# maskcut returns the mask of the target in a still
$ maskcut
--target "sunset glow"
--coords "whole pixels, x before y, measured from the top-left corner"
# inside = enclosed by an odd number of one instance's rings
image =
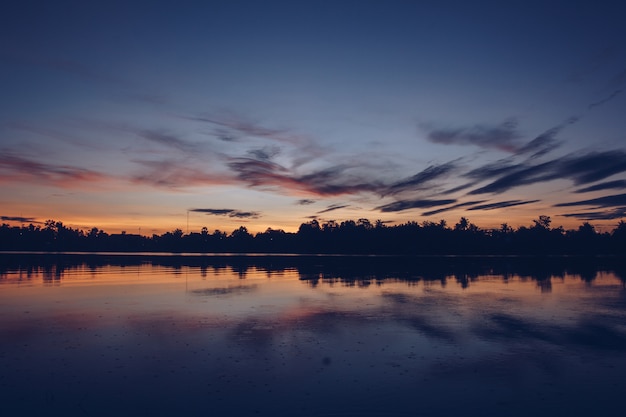
[[[171,2],[15,2],[5,7],[0,23],[0,221],[12,225],[42,225],[49,218],[79,229],[101,228],[111,233],[158,234],[177,229],[194,233],[205,227],[230,232],[243,224],[252,233],[272,228],[295,232],[303,222],[367,218],[391,224],[445,220],[452,225],[462,216],[483,228],[528,225],[541,214],[551,216],[554,227],[575,228],[586,220],[602,231],[612,230],[626,214],[626,30],[618,2],[598,2],[576,7],[567,2],[526,2],[516,5],[482,2],[426,4],[408,1],[269,2],[219,1],[175,3]]]

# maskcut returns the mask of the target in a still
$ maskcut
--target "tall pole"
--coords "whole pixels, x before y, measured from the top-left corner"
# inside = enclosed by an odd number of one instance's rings
[[[189,210],[187,210],[187,234],[189,234]]]

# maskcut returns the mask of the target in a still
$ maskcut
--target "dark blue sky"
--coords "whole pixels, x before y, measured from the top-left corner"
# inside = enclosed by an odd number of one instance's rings
[[[99,226],[114,230],[161,231],[183,226],[190,212],[190,228],[230,229],[246,221],[250,229],[283,228],[290,231],[311,218],[343,220],[363,217],[390,221],[457,219],[463,215],[483,227],[497,227],[499,223],[528,224],[540,214],[552,215],[555,224],[574,225],[586,220],[608,229],[624,216],[626,179],[626,28],[621,2],[537,2],[299,1],[111,2],[24,2],[6,5],[0,19],[0,216],[37,221],[52,217],[78,227]]]

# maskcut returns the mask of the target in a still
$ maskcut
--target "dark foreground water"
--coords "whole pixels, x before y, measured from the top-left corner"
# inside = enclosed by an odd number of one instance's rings
[[[511,259],[307,257],[64,256],[0,255],[0,414],[8,416],[170,416],[603,416],[624,415],[626,392],[626,304],[625,271],[621,262],[572,259]]]

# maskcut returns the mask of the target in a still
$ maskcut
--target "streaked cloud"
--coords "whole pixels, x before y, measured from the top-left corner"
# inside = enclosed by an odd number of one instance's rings
[[[0,220],[5,221],[15,222],[26,223],[33,223],[38,224],[42,223],[41,221],[37,221],[35,218],[31,217],[11,216],[0,216]]]
[[[375,209],[379,210],[382,212],[395,212],[402,211],[414,208],[427,208],[441,206],[456,203],[457,200],[451,199],[443,199],[439,200],[431,199],[418,199],[414,200],[401,200],[391,203],[376,207]]]
[[[434,129],[428,133],[427,138],[430,142],[447,145],[472,145],[486,149],[494,149],[517,155],[532,154],[531,157],[537,157],[550,152],[561,145],[555,137],[566,127],[579,121],[579,117],[571,117],[564,122],[545,131],[526,143],[524,143],[523,136],[518,129],[518,124],[513,118],[498,125],[477,125],[470,127],[451,129]]]
[[[235,173],[237,179],[255,187],[277,187],[283,190],[289,190],[293,192],[305,192],[322,196],[331,196],[364,192],[377,192],[384,186],[370,179],[350,174],[351,166],[335,166],[315,171],[309,174],[299,175],[277,163],[249,158],[234,158],[228,164],[229,168]]]
[[[130,175],[130,181],[134,183],[144,184],[157,187],[171,188],[171,189],[195,186],[208,185],[227,185],[236,183],[237,181],[229,175],[218,171],[212,172],[199,167],[194,166],[186,159],[181,160],[175,159],[167,159],[163,160],[132,160],[142,168],[138,173]]]
[[[566,157],[562,159],[556,168],[559,174],[573,179],[574,183],[577,185],[598,181],[619,173],[626,172],[626,152],[622,150],[615,150],[603,152],[593,152],[588,154],[575,157]]]
[[[517,206],[535,203],[541,200],[530,200],[526,201],[520,200],[507,200],[509,201],[504,201],[493,203],[483,204],[468,208],[467,210],[473,211],[478,210],[492,210],[497,209]]]
[[[427,184],[434,180],[443,178],[457,168],[455,161],[439,165],[431,165],[409,178],[397,182],[389,186],[383,194],[396,194],[405,191],[409,191],[423,189]]]
[[[289,159],[292,167],[297,167],[331,154],[333,150],[323,146],[317,138],[288,128],[281,128],[269,127],[262,123],[250,119],[232,111],[218,112],[180,116],[182,119],[199,122],[209,126],[213,132],[213,136],[225,143],[239,143],[265,141],[265,143],[280,143],[281,149],[269,144],[259,149],[252,149],[248,155],[261,159],[265,156],[272,155],[277,148],[280,153]]]
[[[227,141],[232,140],[230,135],[237,137],[242,135],[245,136],[270,139],[274,141],[300,145],[307,144],[312,141],[304,135],[297,134],[287,129],[273,128],[266,127],[259,123],[245,118],[232,112],[222,114],[205,114],[190,116],[180,116],[184,119],[210,124],[219,130],[222,134],[220,138],[224,136],[228,137]]]
[[[330,205],[325,209],[317,212],[316,214],[321,214],[333,211],[344,208],[349,207],[349,205]]]
[[[299,176],[294,179],[300,188],[319,195],[333,196],[347,194],[357,194],[363,192],[372,192],[377,193],[384,188],[384,184],[373,178],[350,173],[352,166],[335,166],[320,170],[308,174]]]
[[[566,127],[579,121],[580,117],[571,117],[564,122],[545,131],[526,144],[519,148],[516,152],[516,154],[521,155],[531,153],[531,158],[536,158],[544,155],[561,146],[560,142],[556,140],[556,136]]]
[[[516,143],[521,137],[517,130],[517,122],[514,120],[509,120],[497,125],[492,126],[486,125],[477,125],[468,128],[448,129],[436,129],[429,132],[427,136],[428,140],[434,143],[449,145],[474,145],[483,148],[489,148],[501,150],[507,152],[514,152],[517,148]]]
[[[597,191],[612,189],[626,189],[626,180],[613,180],[615,181],[610,181],[593,185],[588,187],[583,188],[575,191],[577,193],[583,193]]]
[[[501,175],[504,175],[516,170],[519,169],[520,165],[515,163],[512,158],[507,158],[475,168],[464,174],[465,177],[474,179],[480,181],[492,179]]]
[[[569,155],[539,164],[531,164],[527,162],[516,164],[511,164],[507,162],[489,165],[471,171],[465,176],[479,180],[491,180],[495,177],[499,177],[486,185],[472,191],[468,194],[502,193],[518,186],[526,185],[550,181],[558,179],[570,179],[576,185],[585,184],[601,180],[626,171],[626,152],[619,150],[595,152],[579,155]]]
[[[203,213],[209,215],[221,216],[225,216],[233,218],[249,218],[256,219],[262,216],[260,213],[252,211],[242,211],[234,209],[225,209],[203,208],[195,208],[187,210],[190,212]]]
[[[525,164],[520,164],[513,166],[508,166],[501,168],[507,173],[488,184],[484,186],[469,192],[469,194],[474,195],[490,193],[498,194],[519,186],[548,181],[560,178],[558,174],[552,172],[554,166],[550,163],[544,163],[539,165],[529,166]],[[482,179],[491,179],[487,176],[489,173],[489,169],[483,173]]]
[[[276,163],[268,161],[263,161],[251,158],[233,158],[228,164],[229,168],[235,173],[238,179],[247,183],[252,186],[269,185],[282,185],[295,181],[289,175],[289,170]]]
[[[10,152],[3,152],[0,156],[0,182],[23,181],[33,181],[36,183],[47,183],[62,187],[69,187],[77,185],[97,182],[112,178],[110,176],[91,170],[76,166],[57,164],[52,164],[40,162],[27,157],[18,155]]]
[[[434,210],[422,213],[423,216],[429,216],[437,214],[455,209],[474,205],[482,203],[487,200],[478,200],[476,201],[471,201],[455,204],[451,206]]]
[[[622,92],[623,91],[620,89],[613,91],[610,95],[596,102],[589,104],[588,109],[592,109],[592,108],[600,106],[612,100],[622,93]]]
[[[314,200],[308,199],[301,199],[295,202],[297,203],[294,204],[301,205],[307,205],[314,204],[315,202]]]
[[[561,216],[573,218],[584,221],[605,220],[610,220],[623,219],[626,215],[626,207],[619,207],[614,209],[601,211],[596,211],[575,213],[571,213],[561,214]]]
[[[281,152],[280,148],[276,146],[267,146],[257,149],[248,150],[248,154],[258,160],[268,161],[277,155]]]
[[[453,194],[476,185],[477,181],[473,181],[445,190],[441,191],[440,194],[444,195]]]
[[[584,205],[599,207],[605,207],[626,206],[626,194],[619,194],[615,195],[612,195],[596,198],[578,201],[572,202],[558,203],[553,206],[557,207],[582,206]]]
[[[136,132],[139,136],[149,141],[168,147],[191,153],[198,152],[199,144],[184,140],[174,135],[155,130],[143,130]]]

